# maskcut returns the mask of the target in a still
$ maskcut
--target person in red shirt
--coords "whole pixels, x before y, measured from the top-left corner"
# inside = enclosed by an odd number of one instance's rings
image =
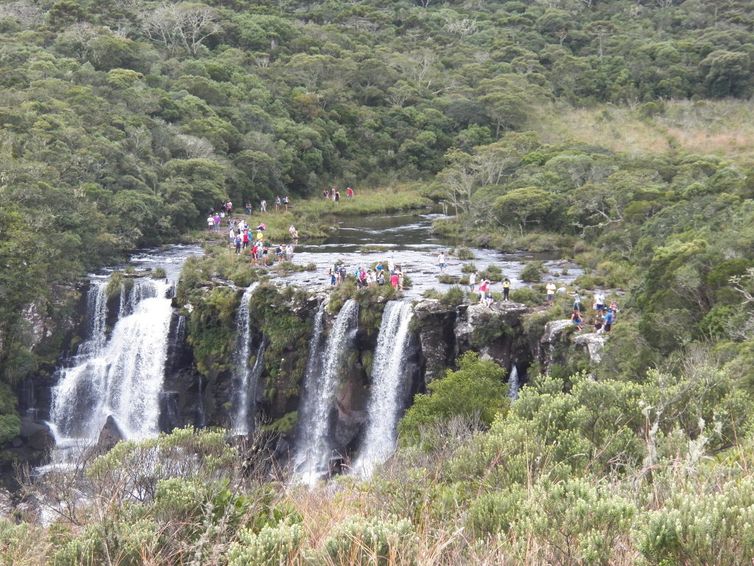
[[[390,281],[390,283],[393,288],[397,289],[399,286],[399,276],[396,271],[391,274]]]
[[[353,189],[349,186],[346,190],[346,195],[348,199],[352,199],[354,195],[354,193]]]

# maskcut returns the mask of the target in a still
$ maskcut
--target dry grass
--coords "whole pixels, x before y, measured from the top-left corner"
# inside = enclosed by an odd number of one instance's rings
[[[532,116],[529,126],[535,130],[546,143],[576,142],[602,146],[628,155],[661,154],[681,149],[690,153],[719,155],[737,161],[754,159],[754,102],[737,100],[699,101],[678,100],[664,102],[664,112],[652,117],[642,116],[641,107],[601,105],[590,108],[572,108],[553,105],[539,110],[537,114]]]

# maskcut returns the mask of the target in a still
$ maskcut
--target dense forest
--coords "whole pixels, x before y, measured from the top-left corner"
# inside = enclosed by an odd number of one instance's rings
[[[86,273],[139,247],[176,241],[200,227],[207,211],[230,197],[236,205],[289,193],[295,202],[332,185],[371,189],[410,181],[457,216],[437,223],[436,230],[467,244],[506,250],[557,250],[585,267],[579,286],[624,289],[626,305],[593,382],[569,366],[531,383],[515,406],[493,410],[482,435],[429,418],[436,434],[419,434],[416,414],[403,425],[402,466],[417,470],[407,478],[393,468],[366,493],[348,492],[342,509],[373,505],[375,518],[353,520],[330,537],[325,563],[345,563],[348,556],[369,561],[367,540],[419,562],[516,559],[534,562],[632,563],[639,554],[652,563],[741,563],[752,558],[750,459],[754,347],[754,4],[745,0],[433,0],[157,2],[142,0],[22,0],[0,3],[0,446],[18,435],[15,389],[19,381],[51,367],[59,353],[60,335],[32,349],[30,318],[65,319],[71,306],[72,284]],[[210,550],[191,545],[201,536],[227,550],[230,530],[257,505],[262,509],[230,548],[234,563],[309,559],[305,549],[326,535],[301,532],[302,517],[315,521],[334,509],[306,495],[306,509],[261,487],[243,500],[211,482],[231,450],[209,433],[200,440],[160,440],[166,443],[195,442],[210,462],[186,482],[165,483],[148,508],[132,508],[91,528],[61,550],[61,563],[104,560],[99,528],[135,564],[139,546],[166,549],[161,520],[178,515],[198,529],[208,500],[225,514],[214,532],[180,532],[169,558],[155,550],[148,559],[181,562]],[[113,469],[135,458],[131,445],[101,462],[93,475],[112,481]],[[449,379],[495,372],[482,362],[468,359]],[[27,531],[1,526],[21,559]],[[121,529],[139,524],[131,540]]]

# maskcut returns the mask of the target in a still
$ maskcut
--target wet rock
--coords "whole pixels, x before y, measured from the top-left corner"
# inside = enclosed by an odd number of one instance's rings
[[[454,330],[457,313],[455,308],[444,306],[436,299],[427,299],[416,304],[414,310],[414,324],[418,331],[424,365],[424,378],[426,383],[442,376],[446,369],[453,365],[457,352],[457,348]]]
[[[110,450],[119,442],[125,439],[125,436],[111,414],[107,419],[103,427],[100,432],[97,443],[94,450],[99,453],[104,453]]]
[[[454,332],[459,352],[470,350],[478,351],[483,358],[494,360],[505,367],[509,367],[512,360],[520,357],[517,338],[523,334],[522,323],[522,317],[530,310],[525,305],[511,302],[494,303],[490,308],[480,303],[459,308],[459,316],[454,328]]]
[[[11,519],[14,512],[14,507],[12,498],[11,493],[4,489],[0,489],[0,518]]]
[[[47,425],[34,420],[28,417],[24,417],[21,422],[20,436],[28,447],[33,450],[47,452],[53,448],[54,444],[54,437],[51,431]]]
[[[600,363],[605,342],[606,342],[606,335],[601,333],[590,333],[578,335],[574,340],[574,343],[585,350],[588,355],[591,362],[595,364]]]
[[[539,346],[539,360],[542,366],[543,371],[547,372],[552,365],[563,363],[564,359],[567,354],[569,344],[568,337],[570,334],[569,330],[576,329],[571,320],[565,319],[561,320],[550,321],[546,324],[544,330]]]

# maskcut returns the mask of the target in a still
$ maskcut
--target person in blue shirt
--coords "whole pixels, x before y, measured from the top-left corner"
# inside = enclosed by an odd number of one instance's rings
[[[614,312],[609,308],[603,316],[604,327],[603,327],[605,332],[610,332],[615,317]]]

